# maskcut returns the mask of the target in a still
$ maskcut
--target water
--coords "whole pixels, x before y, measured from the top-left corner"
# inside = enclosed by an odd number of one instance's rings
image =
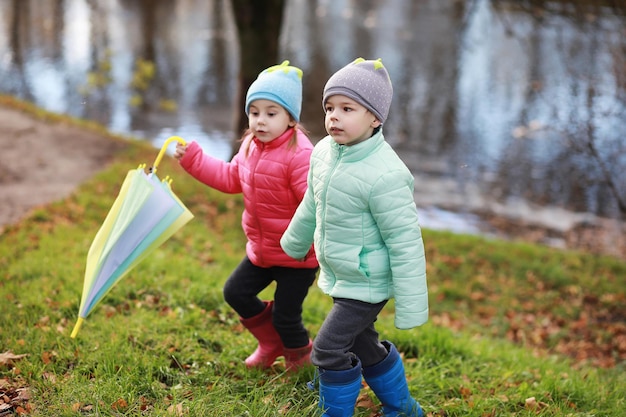
[[[502,216],[565,231],[596,216],[621,220],[620,202],[626,201],[626,30],[624,13],[607,8],[582,13],[573,9],[582,2],[545,2],[551,12],[538,13],[522,6],[527,2],[406,0],[356,2],[351,0],[290,0],[287,5],[281,38],[281,56],[305,70],[302,120],[315,140],[323,136],[322,88],[330,74],[357,57],[382,58],[394,81],[394,100],[384,134],[416,176],[416,197],[425,226],[463,231],[485,229],[477,215]],[[229,159],[236,134],[233,129],[233,98],[238,65],[238,47],[228,0],[157,0],[146,9],[129,0],[88,1],[84,0],[0,0],[0,91],[29,100],[49,110],[98,121],[115,132],[151,141],[158,147],[171,134],[200,142],[206,151],[219,158]]]

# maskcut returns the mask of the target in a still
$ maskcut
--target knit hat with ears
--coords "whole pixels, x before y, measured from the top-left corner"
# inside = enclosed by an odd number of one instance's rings
[[[302,102],[302,70],[293,66],[289,66],[289,61],[285,60],[279,65],[275,65],[266,69],[259,74],[257,78],[251,85],[247,92],[245,108],[246,115],[249,115],[250,107],[251,103],[256,100],[263,99],[269,100],[275,102],[283,107],[288,111],[295,121],[299,122]]]
[[[330,77],[325,86],[323,94],[323,105],[324,107],[329,97],[335,95],[344,95],[354,100],[365,107],[375,115],[378,120],[382,123],[386,121],[389,111],[393,94],[393,90],[391,81],[387,71],[384,66],[381,59],[373,60],[366,60],[362,58],[358,58],[338,71]]]

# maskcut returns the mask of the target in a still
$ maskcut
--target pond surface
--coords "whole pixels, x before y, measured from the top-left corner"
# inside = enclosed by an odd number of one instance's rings
[[[620,205],[626,201],[626,23],[623,11],[601,6],[580,10],[587,2],[545,2],[545,9],[533,9],[524,1],[412,1],[288,0],[281,38],[281,57],[304,69],[303,121],[315,141],[323,136],[322,89],[330,74],[357,57],[382,58],[394,83],[394,100],[384,135],[416,175],[416,197],[425,226],[471,232],[484,228],[479,217],[485,214],[513,218],[563,231],[600,217],[622,220]],[[147,8],[132,0],[0,0],[0,92],[15,95],[52,111],[97,121],[115,132],[153,142],[158,148],[171,134],[199,142],[207,152],[228,160],[236,134],[233,130],[233,100],[238,63],[238,50],[230,2],[223,0],[154,0]]]

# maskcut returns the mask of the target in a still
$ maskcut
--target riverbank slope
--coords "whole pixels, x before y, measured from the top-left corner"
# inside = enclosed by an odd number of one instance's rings
[[[101,169],[106,163],[114,158],[116,152],[124,148],[125,141],[114,137],[103,128],[93,123],[79,121],[44,111],[29,104],[7,96],[0,96],[0,174],[0,195],[2,199],[0,206],[0,236],[4,226],[17,222],[35,208],[67,196],[79,185]],[[626,226],[622,223],[607,219],[596,219],[592,221],[569,223],[567,227],[552,227],[551,224],[563,224],[540,220],[559,217],[559,213],[545,208],[534,208],[534,216],[511,215],[512,211],[496,207],[488,212],[473,209],[469,206],[462,209],[465,216],[469,212],[482,220],[474,233],[510,240],[519,240],[567,249],[574,249],[626,259]],[[446,228],[444,223],[447,216],[439,216],[433,221],[429,206],[421,208],[425,228]],[[418,194],[428,202],[428,196],[441,195],[441,191],[429,193],[427,188]],[[447,199],[435,205],[443,208],[452,201]],[[433,184],[429,180],[419,184]],[[454,231],[454,225],[447,229]]]

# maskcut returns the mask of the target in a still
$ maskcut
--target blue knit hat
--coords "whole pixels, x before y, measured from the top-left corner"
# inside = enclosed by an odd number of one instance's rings
[[[334,73],[327,82],[324,89],[322,103],[324,107],[329,97],[335,95],[344,95],[354,100],[372,112],[381,123],[385,122],[388,116],[393,94],[392,84],[388,73],[383,64],[381,59],[373,60],[366,60],[361,57]]]
[[[295,121],[299,122],[302,102],[302,70],[293,66],[289,66],[289,61],[285,60],[281,64],[270,67],[261,72],[248,90],[246,98],[245,109],[246,115],[249,115],[250,104],[255,100],[264,99],[275,102],[283,107],[288,111]]]

